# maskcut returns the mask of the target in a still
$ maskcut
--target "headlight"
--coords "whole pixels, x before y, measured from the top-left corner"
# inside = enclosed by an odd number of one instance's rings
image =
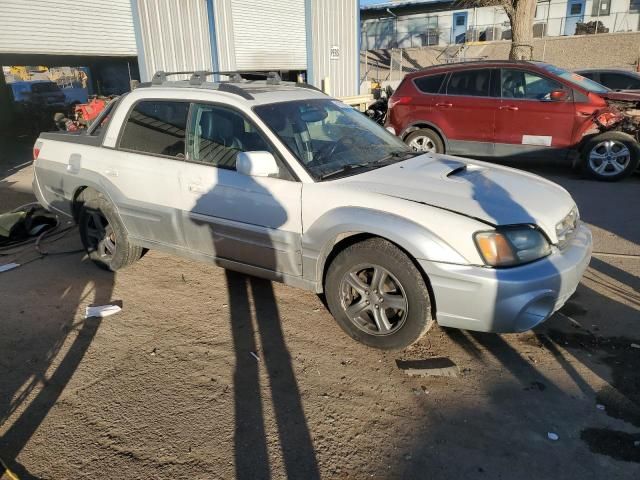
[[[574,205],[574,207],[565,218],[556,225],[556,234],[558,241],[558,245],[562,250],[567,245],[576,232],[579,222],[579,210]]]
[[[550,245],[546,238],[535,226],[529,225],[524,226],[502,227],[493,231],[477,232],[474,236],[474,240],[481,255],[487,265],[498,267],[512,266],[530,262],[546,256],[551,253]]]

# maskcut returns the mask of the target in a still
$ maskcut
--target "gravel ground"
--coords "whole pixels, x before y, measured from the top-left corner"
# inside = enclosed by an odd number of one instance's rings
[[[594,232],[596,254],[575,296],[539,330],[517,335],[490,335],[435,327],[420,343],[403,352],[390,354],[359,346],[344,335],[316,295],[153,251],[132,267],[116,274],[100,271],[80,253],[39,258],[28,248],[17,261],[35,260],[0,277],[0,456],[21,479],[172,478],[287,478],[572,479],[640,479],[640,351],[630,344],[640,344],[640,244],[639,177],[615,185],[583,181],[564,169],[535,170],[569,189]],[[29,148],[0,152],[0,211],[30,201],[30,185]],[[425,359],[446,356],[460,368],[458,377],[407,377],[395,361]],[[85,306],[121,302],[122,312],[108,318],[84,320]],[[78,233],[72,229],[63,239],[43,247],[51,253],[79,249]]]

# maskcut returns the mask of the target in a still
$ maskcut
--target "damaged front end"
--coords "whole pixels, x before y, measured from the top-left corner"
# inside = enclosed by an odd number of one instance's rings
[[[598,133],[609,131],[619,131],[627,134],[633,137],[636,141],[640,142],[640,96],[632,94],[616,93],[612,93],[606,96],[605,100],[609,108],[595,113],[593,121]]]

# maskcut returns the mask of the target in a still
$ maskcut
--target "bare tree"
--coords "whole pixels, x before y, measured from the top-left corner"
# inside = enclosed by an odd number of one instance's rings
[[[531,60],[533,51],[533,22],[535,15],[537,0],[461,0],[457,3],[462,6],[471,7],[478,7],[497,6],[503,8],[510,21],[512,34],[512,43],[509,58],[516,60]]]

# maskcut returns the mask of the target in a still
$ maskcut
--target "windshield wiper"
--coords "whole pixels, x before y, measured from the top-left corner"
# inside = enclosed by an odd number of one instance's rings
[[[388,155],[387,155],[373,162],[373,163],[377,164],[389,161],[391,159],[405,159],[408,157],[414,157],[421,154],[419,152],[400,150],[390,152]]]
[[[337,176],[344,173],[349,172],[356,169],[366,168],[371,166],[371,163],[361,163],[357,164],[347,164],[333,171],[322,174],[319,178],[321,181],[329,178]]]

